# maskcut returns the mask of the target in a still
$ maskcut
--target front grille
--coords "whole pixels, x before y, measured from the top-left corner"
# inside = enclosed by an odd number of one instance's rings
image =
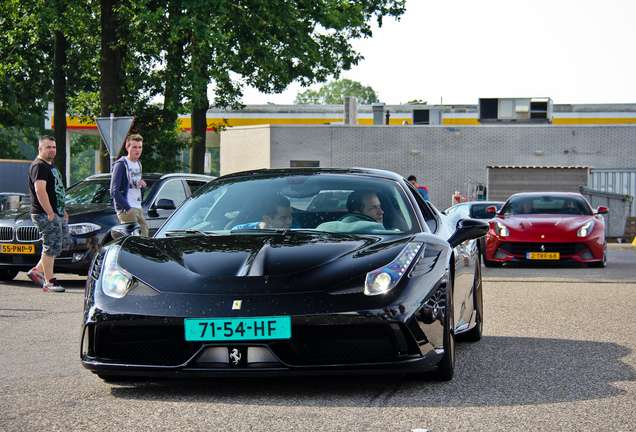
[[[176,366],[187,362],[201,348],[202,344],[195,342],[185,342],[183,327],[170,327],[153,325],[151,326],[101,326],[95,336],[96,348],[95,355],[102,361],[106,362],[166,366]]]
[[[269,348],[284,362],[291,365],[368,362],[385,362],[397,359],[400,354],[394,333],[388,326],[380,325],[336,325],[332,326],[320,326],[294,327],[292,339],[288,341],[272,343]]]
[[[527,252],[557,252],[563,256],[571,256],[583,252],[589,248],[583,243],[541,243],[527,242],[525,243],[504,243],[500,245],[500,249],[512,255],[526,255]]]
[[[14,231],[13,227],[9,227],[4,226],[0,227],[0,241],[13,241]]]
[[[26,226],[24,227],[18,227],[16,231],[16,237],[18,241],[25,242],[32,242],[40,240],[40,233],[37,227],[31,226]]]

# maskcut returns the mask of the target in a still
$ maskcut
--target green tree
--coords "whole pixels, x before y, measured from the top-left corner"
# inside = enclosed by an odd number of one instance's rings
[[[145,91],[150,94],[156,91],[165,92],[164,105],[172,115],[180,109],[179,102],[191,113],[192,123],[191,133],[192,147],[190,162],[192,172],[202,172],[206,130],[211,127],[220,128],[224,125],[206,125],[205,113],[210,106],[235,109],[240,109],[243,88],[248,85],[266,93],[282,92],[293,80],[307,86],[315,82],[323,82],[358,63],[361,57],[351,46],[350,40],[373,35],[369,21],[375,17],[380,25],[384,16],[399,17],[404,11],[405,0],[370,0],[363,2],[340,0],[242,0],[217,0],[209,3],[196,0],[129,0],[126,5],[116,10],[115,27],[125,26],[119,34],[129,37],[122,59],[124,65],[129,58],[136,64],[147,64],[146,71],[157,70]],[[101,96],[117,94],[117,89],[108,89],[118,84],[114,82],[103,84]],[[115,55],[110,62],[108,50],[103,49],[103,61],[112,67],[119,60]],[[208,101],[207,90],[211,84],[213,91],[212,99]],[[112,42],[108,46],[112,48],[117,45]],[[126,19],[122,18],[127,6]],[[114,0],[101,0],[103,4]]]
[[[351,46],[350,40],[372,36],[370,21],[375,18],[380,26],[385,16],[399,17],[404,11],[406,0],[369,0],[362,2],[346,0],[155,0],[89,0],[83,3],[79,0],[5,0],[0,6],[0,111],[0,125],[7,127],[32,124],[32,119],[42,115],[47,101],[61,91],[65,97],[56,98],[56,113],[66,104],[65,110],[82,117],[135,115],[134,130],[145,137],[144,169],[172,170],[181,163],[175,157],[187,143],[178,139],[179,125],[178,115],[188,112],[192,115],[190,170],[194,172],[202,172],[205,149],[205,137],[208,129],[221,130],[224,125],[208,125],[205,114],[210,106],[240,110],[243,88],[250,86],[266,93],[279,93],[295,80],[306,86],[335,77],[358,63],[361,57]],[[101,171],[107,171],[109,159],[102,146],[100,158]],[[158,98],[163,98],[163,105],[157,104]],[[61,114],[57,114],[59,128]]]
[[[16,142],[16,131],[11,129],[5,129],[0,126],[0,159],[23,159],[24,157],[21,152],[20,148]]]
[[[35,3],[29,0],[6,0],[0,3],[0,157],[22,159],[18,142],[35,138],[32,144],[36,149],[37,133],[43,126],[43,116],[46,106],[45,102],[50,86],[51,65],[49,60],[52,56],[52,47],[45,40],[50,33],[40,25],[42,17],[38,13]]]
[[[343,104],[345,96],[352,96],[357,98],[359,104],[370,104],[379,101],[377,94],[372,87],[363,85],[359,82],[346,79],[342,79],[327,83],[317,90],[308,90],[304,92],[298,93],[293,104]]]
[[[55,163],[65,175],[66,159],[71,156],[65,154],[67,99],[78,90],[92,83],[90,68],[83,67],[95,56],[90,42],[93,34],[91,11],[82,0],[52,0],[45,2],[34,0],[7,0],[0,5],[0,50],[3,54],[0,59],[0,128],[18,130],[23,137],[29,137],[33,147],[37,147],[37,136],[42,134],[47,101],[53,101],[54,107],[55,130],[47,133],[54,135],[59,144]]]
[[[95,151],[99,149],[100,143],[99,137],[73,134],[71,143],[72,151],[70,184],[73,184],[95,173]]]

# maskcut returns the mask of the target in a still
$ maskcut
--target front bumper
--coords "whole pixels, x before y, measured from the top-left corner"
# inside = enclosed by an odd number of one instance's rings
[[[486,253],[486,258],[491,261],[498,262],[526,262],[547,261],[570,262],[590,263],[602,261],[603,257],[603,251],[601,246],[600,254],[594,252],[597,248],[589,245],[585,242],[562,242],[558,243],[538,242],[499,242],[487,246]],[[530,259],[530,253],[544,253],[551,254],[558,253],[558,260],[550,259],[542,260]]]
[[[78,238],[72,237],[69,250],[63,250],[60,256],[56,257],[54,271],[60,273],[72,273],[80,275],[86,275],[96,251],[98,247],[97,240],[89,238]],[[2,243],[20,246],[33,245],[33,253],[4,253],[0,254],[0,269],[7,269],[21,271],[27,271],[34,267],[40,259],[42,251],[42,246],[41,241],[33,243]]]
[[[86,325],[83,333],[81,359],[84,367],[103,377],[114,376],[148,377],[219,376],[297,375],[353,373],[400,373],[434,371],[444,352],[425,341],[416,341],[405,323],[365,317],[354,319],[349,315],[334,316],[292,317],[292,339],[261,342],[187,342],[184,337],[183,319],[171,318],[115,319]]]

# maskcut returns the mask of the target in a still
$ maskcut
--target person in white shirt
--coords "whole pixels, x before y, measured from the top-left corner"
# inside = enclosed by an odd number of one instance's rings
[[[125,223],[138,223],[141,229],[141,236],[149,236],[149,232],[147,223],[143,215],[142,205],[142,190],[146,187],[146,183],[142,178],[142,166],[139,160],[143,149],[143,138],[137,134],[133,134],[128,137],[126,144],[126,149],[129,155],[119,158],[113,165],[110,187],[110,191],[113,198],[115,209],[120,222]]]

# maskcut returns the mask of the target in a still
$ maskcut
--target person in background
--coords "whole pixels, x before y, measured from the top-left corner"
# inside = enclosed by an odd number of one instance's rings
[[[53,160],[56,154],[56,143],[54,137],[46,135],[40,138],[38,148],[39,154],[30,166],[29,176],[28,180],[31,200],[30,215],[33,222],[40,232],[42,239],[42,255],[36,266],[27,272],[27,276],[35,283],[43,288],[44,292],[65,292],[64,288],[58,284],[57,279],[54,275],[54,266],[55,258],[60,255],[63,249],[67,249],[70,243],[70,235],[68,225],[68,215],[65,209],[65,188],[61,173],[53,164]]]
[[[416,176],[412,175],[411,175],[406,179],[414,186],[415,186],[422,195],[425,200],[428,200],[428,193],[427,188],[423,186],[419,187],[417,181]]]
[[[134,134],[128,137],[126,144],[127,156],[123,156],[116,161],[113,165],[110,187],[110,192],[113,198],[115,208],[118,217],[121,223],[138,223],[140,227],[142,236],[149,236],[149,231],[147,223],[143,215],[142,204],[142,190],[146,187],[146,183],[142,178],[142,166],[139,160],[143,149],[143,139],[141,135]]]
[[[536,213],[534,209],[532,200],[530,199],[524,199],[514,203],[515,207],[514,208],[514,214],[531,214]]]
[[[243,224],[233,227],[232,230],[251,229],[280,229],[299,228],[296,226],[292,226],[291,205],[289,199],[279,193],[275,193],[264,198],[261,208],[262,221]]]

